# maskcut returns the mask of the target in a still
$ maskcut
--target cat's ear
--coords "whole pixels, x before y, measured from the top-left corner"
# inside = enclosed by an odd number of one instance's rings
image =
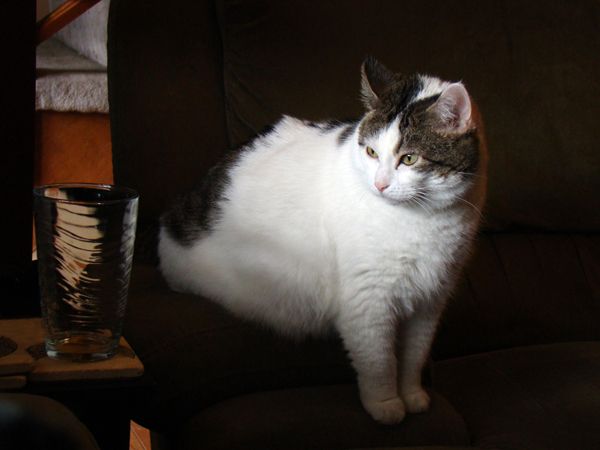
[[[394,80],[394,74],[374,57],[368,56],[363,62],[361,68],[361,94],[363,103],[368,110],[376,109],[381,95]]]
[[[472,110],[470,97],[466,89],[462,83],[454,83],[446,87],[437,100],[429,109],[437,116],[439,130],[443,132],[460,134],[466,132],[474,127],[473,121],[471,116]]]

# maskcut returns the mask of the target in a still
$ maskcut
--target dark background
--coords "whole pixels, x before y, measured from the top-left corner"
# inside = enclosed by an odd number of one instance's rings
[[[0,117],[0,182],[2,227],[0,237],[0,247],[3,251],[0,260],[0,315],[28,315],[34,313],[38,307],[34,292],[37,281],[31,262],[32,212],[32,190],[33,170],[35,94],[35,1],[8,2],[2,5],[2,18],[0,28],[0,49],[4,62],[1,72]]]

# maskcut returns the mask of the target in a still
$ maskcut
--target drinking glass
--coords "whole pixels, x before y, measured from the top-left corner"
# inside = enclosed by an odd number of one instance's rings
[[[127,299],[133,255],[139,195],[133,189],[113,185],[73,183],[41,186],[34,189],[34,207],[41,305],[46,334],[45,343],[47,353],[49,357],[76,361],[89,361],[107,359],[114,355],[120,340]]]

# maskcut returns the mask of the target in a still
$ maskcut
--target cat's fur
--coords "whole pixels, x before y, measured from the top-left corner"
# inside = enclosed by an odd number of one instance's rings
[[[430,400],[419,379],[442,310],[465,260],[478,225],[484,196],[485,160],[467,92],[462,85],[420,75],[405,76],[394,74],[373,58],[369,58],[362,65],[362,94],[367,113],[354,123],[323,122],[318,124],[284,116],[272,129],[230,156],[210,173],[202,187],[182,198],[162,219],[159,248],[161,270],[173,289],[209,296],[237,314],[263,322],[288,335],[320,333],[333,327],[340,333],[358,375],[359,393],[365,408],[378,422],[398,423],[406,413],[427,410]],[[398,161],[408,152],[420,158],[411,166]],[[378,152],[378,158],[367,155],[367,146]]]

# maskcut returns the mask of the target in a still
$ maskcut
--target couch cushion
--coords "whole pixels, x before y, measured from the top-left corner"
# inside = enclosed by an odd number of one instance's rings
[[[434,370],[434,385],[463,416],[472,439],[473,444],[485,449],[538,450],[561,450],[566,449],[591,450],[600,448],[600,342],[579,342],[539,346],[524,347],[449,360],[437,363]]]
[[[468,265],[460,286],[447,308],[441,324],[434,350],[434,357],[438,359],[516,346],[567,341],[600,340],[600,234],[488,233],[480,237],[473,257]]]
[[[358,398],[356,385],[329,386],[293,389],[256,393],[222,402],[199,413],[181,427],[176,434],[171,436],[173,447],[181,450],[202,448],[219,449],[343,449],[369,446],[468,445],[468,438],[463,420],[446,400],[438,394],[432,393],[432,407],[427,413],[407,416],[400,425],[390,427],[378,424],[371,419],[363,409]]]

